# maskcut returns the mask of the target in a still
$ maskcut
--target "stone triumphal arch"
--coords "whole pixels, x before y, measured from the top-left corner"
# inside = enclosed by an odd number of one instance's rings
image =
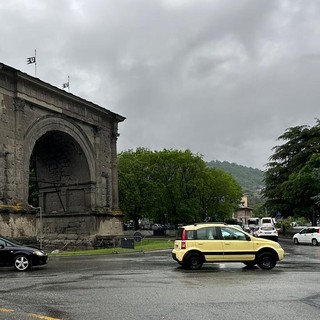
[[[0,63],[0,234],[14,238],[43,237],[44,241],[64,243],[68,241],[75,243],[92,244],[98,236],[116,236],[122,234],[122,215],[119,209],[117,173],[117,154],[116,147],[118,135],[118,123],[126,119],[119,115],[13,68]]]

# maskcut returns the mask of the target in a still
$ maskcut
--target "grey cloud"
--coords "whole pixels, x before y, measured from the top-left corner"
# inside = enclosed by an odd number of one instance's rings
[[[3,2],[0,11],[0,22],[2,41],[7,44],[0,48],[0,61],[33,75],[33,68],[25,64],[25,58],[33,54],[33,50],[37,48],[38,77],[58,87],[71,76],[71,92],[125,116],[127,120],[120,125],[119,151],[140,146],[153,149],[174,148],[183,149],[188,148],[195,153],[203,154],[206,160],[224,160],[250,166],[262,168],[271,154],[271,148],[278,143],[276,139],[287,127],[303,124],[314,124],[314,118],[318,116],[320,51],[320,3],[316,0],[305,1],[251,0],[193,0],[177,1],[123,0],[111,1],[18,0]]]

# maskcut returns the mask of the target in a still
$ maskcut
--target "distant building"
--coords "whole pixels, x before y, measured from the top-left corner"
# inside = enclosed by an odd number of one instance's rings
[[[232,218],[247,225],[248,219],[252,217],[252,213],[253,209],[248,206],[248,197],[247,195],[243,195],[240,204],[238,208],[234,213]]]

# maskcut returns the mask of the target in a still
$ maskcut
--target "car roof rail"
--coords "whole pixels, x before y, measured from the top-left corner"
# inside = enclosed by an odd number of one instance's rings
[[[220,224],[227,225],[227,223],[226,222],[222,222],[210,221],[211,222],[206,221],[204,222],[200,222],[194,223],[194,226],[197,226],[199,224]]]

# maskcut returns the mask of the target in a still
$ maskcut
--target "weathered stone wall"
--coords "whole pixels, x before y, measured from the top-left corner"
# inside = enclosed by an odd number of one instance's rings
[[[104,235],[109,236],[122,234],[122,227],[121,220],[115,217],[96,215],[76,214],[67,216],[65,215],[47,215],[43,217],[43,230],[44,238],[51,239],[56,239],[56,238],[68,240],[79,240],[89,235],[95,236],[98,235]],[[59,218],[60,222],[58,225],[55,221]],[[39,224],[39,219],[37,223]]]
[[[35,214],[17,213],[0,213],[0,235],[6,237],[20,239],[18,238],[31,237],[35,237],[37,233],[35,221]]]

